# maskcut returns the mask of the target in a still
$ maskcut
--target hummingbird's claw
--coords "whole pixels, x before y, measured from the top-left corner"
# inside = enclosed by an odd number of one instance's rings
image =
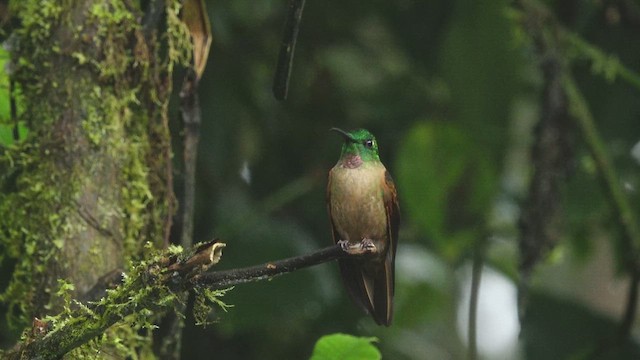
[[[373,253],[377,252],[377,248],[371,239],[364,238],[360,243],[360,247],[361,247],[364,253]]]
[[[349,253],[350,245],[348,240],[340,240],[336,243],[341,247],[343,251]]]
[[[341,246],[342,250],[351,255],[360,255],[369,254],[377,252],[377,248],[371,239],[366,239],[366,238],[359,242],[360,243],[352,244],[347,240],[341,240],[336,243]]]

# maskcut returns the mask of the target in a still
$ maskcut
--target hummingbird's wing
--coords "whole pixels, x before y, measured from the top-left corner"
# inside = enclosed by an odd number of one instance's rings
[[[387,218],[387,234],[388,242],[387,251],[384,262],[384,291],[376,291],[374,294],[374,303],[378,309],[381,305],[386,307],[384,312],[385,318],[385,324],[388,326],[391,322],[393,314],[393,300],[395,285],[395,258],[397,246],[398,234],[400,219],[399,205],[397,197],[397,191],[393,180],[389,172],[385,171],[383,199]],[[380,290],[380,285],[376,287]]]
[[[354,260],[347,259],[339,262],[342,274],[353,298],[371,314],[377,324],[390,326],[393,316],[393,302],[395,283],[395,257],[397,245],[398,233],[400,219],[396,187],[389,172],[385,168],[382,187],[383,191],[383,198],[386,217],[386,244],[384,258],[380,260],[375,260],[373,266]]]

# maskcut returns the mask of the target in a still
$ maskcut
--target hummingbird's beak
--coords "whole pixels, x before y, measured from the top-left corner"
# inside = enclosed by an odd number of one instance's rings
[[[345,140],[353,142],[353,139],[351,135],[347,132],[341,129],[337,128],[333,127],[335,128],[331,128],[330,131],[334,131],[339,133],[344,136]]]

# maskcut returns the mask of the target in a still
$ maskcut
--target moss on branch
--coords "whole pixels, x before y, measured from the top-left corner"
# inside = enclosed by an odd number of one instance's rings
[[[69,292],[74,289],[70,283],[62,282],[57,295],[65,299],[63,312],[55,316],[49,316],[35,323],[40,331],[31,330],[19,347],[4,355],[8,359],[36,358],[41,359],[56,359],[72,351],[75,359],[85,353],[95,353],[106,343],[118,341],[118,337],[104,335],[107,329],[120,322],[119,329],[150,329],[154,328],[153,321],[157,313],[172,309],[180,299],[179,294],[190,288],[193,277],[203,272],[219,261],[224,244],[214,241],[200,245],[190,256],[184,256],[181,247],[171,247],[164,251],[148,256],[148,260],[140,261],[127,272],[121,274],[123,283],[112,289],[107,289],[106,295],[96,302],[85,304],[70,299]],[[200,291],[206,297],[199,302],[205,305],[200,308],[201,313],[209,313],[211,304],[223,304],[216,298],[225,292]],[[131,349],[114,346],[110,346],[117,351],[123,351],[117,356],[126,356]]]
[[[3,355],[8,359],[32,358],[37,354],[38,359],[57,359],[73,350],[75,357],[87,352],[98,351],[105,342],[118,341],[104,336],[106,330],[113,326],[127,329],[152,329],[156,313],[174,309],[179,302],[184,291],[194,289],[196,294],[194,317],[198,324],[205,324],[212,306],[220,306],[224,311],[228,306],[220,300],[230,286],[254,281],[271,279],[276,276],[349,256],[370,256],[370,252],[353,255],[343,250],[339,244],[302,255],[246,268],[204,273],[219,261],[225,244],[214,240],[196,246],[192,254],[184,256],[181,247],[172,247],[132,266],[130,271],[123,275],[123,282],[114,289],[109,289],[102,299],[88,305],[73,301],[64,290],[70,286],[64,282],[58,294],[66,298],[64,312],[34,323],[34,328],[18,347]]]

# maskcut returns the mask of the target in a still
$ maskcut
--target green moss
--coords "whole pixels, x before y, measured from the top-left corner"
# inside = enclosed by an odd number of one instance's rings
[[[38,275],[46,271],[48,261],[55,256],[60,247],[64,242],[62,232],[69,229],[63,221],[70,209],[57,207],[62,199],[69,196],[68,192],[48,185],[52,182],[63,181],[55,175],[50,162],[40,161],[41,157],[34,153],[35,147],[27,144],[23,147],[18,147],[12,156],[15,160],[14,164],[22,169],[29,169],[29,176],[21,176],[17,182],[18,192],[4,194],[0,202],[0,226],[3,230],[0,234],[0,241],[6,250],[8,255],[19,260],[15,267],[12,280],[0,299],[9,304],[9,318],[11,323],[17,319],[16,314],[21,314],[22,324],[29,322],[28,314],[32,313],[31,305],[35,294],[35,283],[38,279]]]
[[[168,67],[171,71],[173,68],[173,64],[177,64],[189,67],[193,49],[189,30],[185,23],[179,18],[180,11],[182,6],[180,1],[173,1],[169,1],[167,5],[167,37],[169,53],[168,54]]]
[[[196,288],[194,291],[196,296],[194,301],[193,314],[196,325],[206,326],[207,325],[216,322],[209,319],[214,307],[218,307],[224,311],[233,306],[225,303],[220,299],[225,295],[227,291],[231,290],[232,288],[220,290],[213,290],[206,288]]]
[[[49,328],[47,336],[58,336],[55,351],[60,348],[73,348],[78,340],[92,335],[101,334],[94,339],[75,349],[68,356],[75,359],[93,358],[103,349],[107,348],[112,356],[119,358],[139,358],[141,352],[149,348],[150,338],[141,334],[148,333],[150,329],[154,328],[153,321],[157,312],[169,309],[176,305],[178,297],[167,287],[163,284],[164,273],[160,269],[159,263],[170,256],[180,255],[181,249],[174,248],[159,252],[150,253],[147,260],[141,261],[127,271],[122,285],[113,290],[109,290],[106,296],[89,307],[74,301],[71,296],[74,286],[61,280],[55,295],[63,301],[63,311],[58,315],[45,318]],[[111,327],[114,320],[119,321]],[[104,331],[107,326],[110,331]]]

